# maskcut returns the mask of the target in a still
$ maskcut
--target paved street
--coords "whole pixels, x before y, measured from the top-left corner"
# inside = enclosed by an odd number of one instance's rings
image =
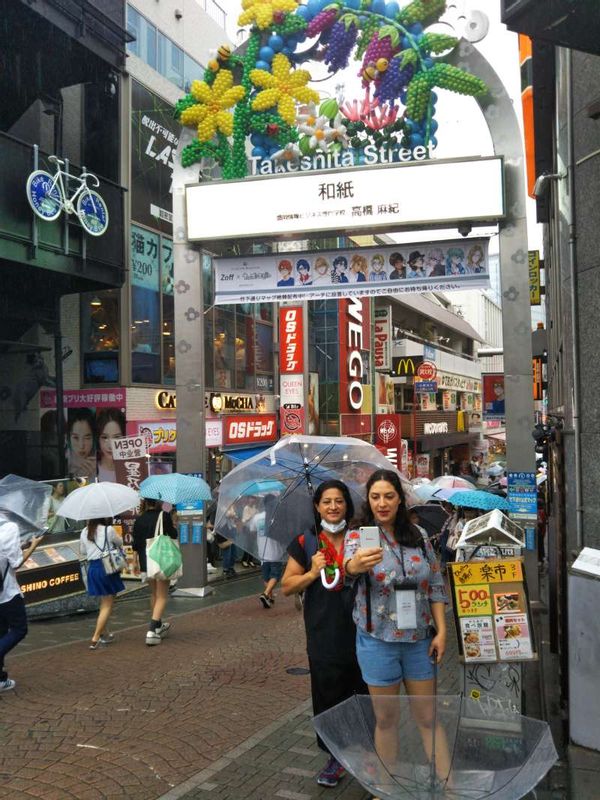
[[[304,633],[301,617],[291,600],[279,595],[274,608],[267,611],[256,601],[261,581],[255,576],[217,586],[215,595],[206,600],[171,599],[173,630],[159,647],[144,646],[147,598],[126,599],[116,606],[115,621],[116,642],[100,651],[88,651],[87,645],[93,625],[93,615],[32,623],[30,635],[7,663],[18,684],[16,691],[0,697],[0,797],[12,800],[42,797],[46,800],[71,800],[177,798],[287,798],[293,800],[322,797],[360,800],[366,793],[347,777],[336,790],[320,789],[313,776],[324,760],[314,741],[309,708],[309,681],[306,675],[288,674],[287,669],[306,666]],[[446,668],[442,681],[443,691],[455,691],[454,669]]]

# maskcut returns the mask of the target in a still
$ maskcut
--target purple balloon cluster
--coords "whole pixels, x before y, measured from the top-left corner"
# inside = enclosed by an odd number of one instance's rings
[[[324,62],[328,65],[329,72],[335,72],[348,66],[349,58],[358,36],[358,26],[352,21],[348,25],[341,20],[336,22],[331,30],[329,42],[324,58]]]

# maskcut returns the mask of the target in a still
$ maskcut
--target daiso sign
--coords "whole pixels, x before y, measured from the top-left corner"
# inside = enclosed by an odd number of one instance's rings
[[[364,381],[366,369],[364,352],[370,350],[370,319],[369,302],[368,298],[352,297],[339,302],[338,311],[340,351],[339,367],[340,371],[340,411],[344,413],[353,412],[360,413],[364,403]]]

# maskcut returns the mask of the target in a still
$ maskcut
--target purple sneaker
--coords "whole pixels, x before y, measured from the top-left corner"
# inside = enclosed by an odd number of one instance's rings
[[[323,769],[319,774],[317,778],[317,783],[322,786],[330,788],[334,788],[345,774],[345,769],[332,755]]]

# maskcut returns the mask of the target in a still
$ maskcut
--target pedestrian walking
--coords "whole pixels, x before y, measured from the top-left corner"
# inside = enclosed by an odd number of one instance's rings
[[[271,518],[277,499],[274,495],[267,495],[264,499],[264,510],[255,513],[247,524],[250,532],[256,536],[256,542],[259,555],[264,588],[263,592],[259,596],[259,600],[265,609],[271,608],[274,604],[275,600],[274,590],[283,573],[285,553],[283,546],[274,538],[266,535],[266,520]]]
[[[159,501],[152,499],[143,499],[141,513],[135,521],[133,529],[133,548],[138,556],[140,568],[143,577],[147,577],[146,542],[158,534],[162,523],[162,532],[173,539],[177,539],[177,531],[173,524],[170,515],[164,512]],[[162,622],[168,599],[170,579],[149,578],[148,582],[151,593],[150,603],[151,607],[151,617],[145,641],[148,646],[159,645],[168,632],[171,626],[169,622]]]
[[[303,607],[310,672],[313,709],[315,715],[327,710],[355,694],[366,694],[367,688],[362,678],[355,651],[356,628],[352,618],[353,600],[352,585],[344,580],[344,540],[349,521],[354,513],[353,503],[347,486],[339,480],[328,480],[318,486],[314,498],[317,526],[299,536],[288,547],[289,556],[282,582],[283,595],[304,593]],[[330,753],[324,742],[317,736],[318,747],[329,754],[328,761],[317,777],[317,784],[327,787],[335,787],[346,771]],[[339,569],[339,582],[331,589],[326,589],[321,579],[321,569]]]
[[[399,706],[384,699],[398,694],[403,683],[408,695],[415,699],[411,706],[426,752],[431,753],[434,718],[434,662],[441,663],[446,647],[445,606],[447,602],[445,586],[435,554],[424,530],[410,522],[402,485],[396,472],[384,469],[373,472],[366,485],[367,499],[352,529],[346,536],[345,570],[348,576],[357,576],[359,582],[353,614],[357,629],[357,659],[372,699],[376,722],[374,738],[377,754],[384,763],[394,764],[398,750]],[[436,724],[436,768],[445,777],[448,773],[450,759],[447,742],[442,727]],[[361,548],[359,526],[378,526],[380,546]]]
[[[5,656],[27,635],[28,629],[25,602],[16,577],[16,570],[29,558],[41,541],[42,537],[34,537],[26,547],[22,548],[17,525],[11,522],[5,522],[0,525],[0,693],[12,690],[16,685],[16,680],[9,678],[4,666]]]
[[[89,648],[94,651],[101,646],[111,643],[114,635],[107,630],[107,625],[113,609],[116,594],[126,589],[118,572],[107,574],[104,568],[102,557],[107,555],[111,547],[121,548],[123,544],[122,540],[106,519],[90,519],[82,530],[80,537],[80,558],[87,560],[87,591],[89,595],[100,599],[100,605],[95,628]]]

